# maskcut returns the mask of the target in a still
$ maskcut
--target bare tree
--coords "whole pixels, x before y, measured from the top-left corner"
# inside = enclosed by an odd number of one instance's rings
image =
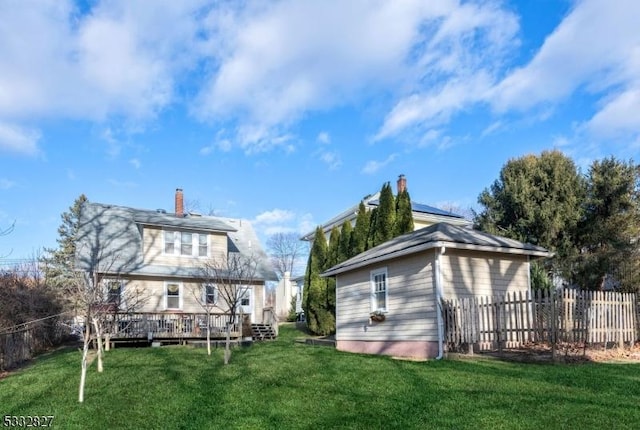
[[[214,310],[218,307],[219,295],[218,285],[211,282],[206,282],[201,285],[193,287],[192,292],[193,296],[206,313],[206,319],[207,353],[210,357],[211,353],[211,316]],[[209,275],[213,273],[213,269],[209,270],[209,265],[213,263],[204,263],[203,271],[205,278],[209,278]]]
[[[285,271],[293,275],[301,262],[306,246],[304,242],[300,240],[296,233],[290,232],[288,233],[278,233],[274,234],[267,239],[267,249],[275,271],[280,279],[284,278]]]
[[[231,354],[230,347],[231,327],[242,327],[242,307],[252,286],[256,283],[256,279],[259,263],[255,256],[249,256],[234,252],[230,252],[226,259],[212,259],[201,266],[203,278],[206,284],[211,284],[217,287],[220,298],[220,307],[224,307],[229,316],[226,325],[226,337],[224,359],[224,365],[228,364]]]
[[[10,234],[14,229],[15,227],[15,220],[9,227],[5,228],[4,229],[0,228],[0,237],[3,236]],[[5,255],[1,255],[0,258],[4,258],[11,254],[12,251],[9,252],[9,253]]]

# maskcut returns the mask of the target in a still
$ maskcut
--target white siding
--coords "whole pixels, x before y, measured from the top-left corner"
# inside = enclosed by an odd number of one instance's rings
[[[399,259],[390,260],[379,265],[373,265],[366,268],[338,275],[337,282],[336,339],[341,340],[362,340],[366,341],[393,340],[411,340],[438,341],[436,316],[433,267],[434,255],[426,252]],[[378,323],[369,321],[371,297],[370,271],[387,267],[388,310],[385,321]]]
[[[177,266],[197,267],[201,265],[204,260],[211,259],[218,261],[225,261],[227,249],[227,237],[225,233],[206,233],[208,238],[209,253],[210,257],[206,258],[201,258],[193,256],[170,255],[164,254],[164,236],[163,229],[155,227],[145,226],[143,232],[143,247],[144,263],[152,265]]]
[[[129,295],[134,291],[139,291],[138,297],[144,300],[144,304],[135,310],[137,312],[175,312],[176,310],[167,310],[165,306],[165,286],[167,281],[182,283],[182,309],[178,311],[189,313],[203,313],[205,311],[198,301],[201,300],[202,283],[191,281],[192,280],[177,281],[161,278],[147,278],[145,279],[131,279],[127,281],[126,288]],[[264,284],[252,285],[253,292],[254,310],[255,319],[261,322],[264,304]],[[228,307],[223,298],[223,294],[219,294],[218,302],[217,306],[212,309],[212,313],[224,313],[228,311]]]
[[[528,270],[527,257],[516,255],[463,250],[447,249],[445,254],[441,256],[443,288],[444,297],[448,299],[464,298],[476,296],[490,296],[501,295],[509,291],[528,291]]]

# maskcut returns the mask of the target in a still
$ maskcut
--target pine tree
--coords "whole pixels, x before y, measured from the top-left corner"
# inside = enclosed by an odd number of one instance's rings
[[[328,260],[328,248],[325,235],[322,228],[318,227],[316,230],[312,247],[310,253],[307,268],[307,273],[305,281],[303,300],[308,329],[313,333],[321,335],[326,335],[335,332],[335,281],[333,282],[333,292],[327,278],[321,278],[319,275],[327,268]]]
[[[408,191],[405,189],[398,194],[396,200],[396,213],[394,229],[394,237],[407,233],[412,232],[414,228],[413,216],[411,204],[411,199]]]
[[[351,247],[352,241],[353,229],[350,221],[346,219],[341,228],[340,234],[340,238],[338,258],[338,263],[345,261],[353,256],[353,251]]]
[[[396,207],[392,189],[388,181],[382,187],[380,194],[379,203],[376,216],[373,234],[373,241],[372,246],[377,246],[377,245],[387,241],[394,237],[394,230]]]
[[[568,279],[572,277],[572,260],[577,252],[576,241],[576,232],[578,221],[582,218],[584,194],[584,181],[573,161],[559,151],[543,151],[539,156],[530,155],[510,160],[501,169],[499,178],[489,189],[485,189],[479,197],[478,202],[485,208],[475,218],[476,226],[483,231],[542,246],[555,253],[557,258],[545,261],[548,271],[558,272]]]
[[[326,270],[331,267],[339,263],[340,243],[341,238],[340,235],[340,231],[336,225],[331,230],[329,239],[327,259],[323,270]]]
[[[58,248],[45,248],[45,254],[41,259],[44,273],[47,280],[48,284],[56,288],[61,296],[65,297],[70,284],[74,277],[74,268],[76,245],[76,236],[81,212],[83,204],[87,201],[87,197],[82,193],[74,202],[67,212],[61,214],[62,222],[58,229],[59,236],[57,240]]]
[[[365,251],[367,248],[367,242],[370,225],[370,215],[365,206],[363,201],[361,201],[358,210],[354,229],[352,233],[350,242],[351,256],[353,256]]]
[[[612,157],[593,162],[588,172],[585,205],[585,216],[579,226],[579,247],[581,251],[577,266],[576,281],[581,287],[591,289],[600,289],[604,287],[606,278],[610,276],[620,282],[620,289],[628,291],[637,291],[640,280],[640,271],[638,270],[639,250],[637,239],[640,235],[640,167],[630,162],[621,162]]]

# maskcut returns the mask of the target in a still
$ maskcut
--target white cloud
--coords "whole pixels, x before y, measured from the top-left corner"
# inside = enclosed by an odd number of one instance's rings
[[[133,158],[129,160],[129,162],[135,169],[139,169],[141,167],[141,163],[139,159],[135,158]]]
[[[41,136],[39,131],[28,129],[0,121],[0,151],[12,152],[31,156],[36,155],[40,152],[38,146],[38,142]]]
[[[367,174],[373,174],[375,173],[395,160],[398,154],[390,154],[385,160],[381,161],[371,160],[366,163],[362,170],[362,173]]]
[[[324,162],[328,166],[329,170],[336,170],[342,165],[342,161],[339,153],[335,152],[324,152],[320,154],[320,160]]]
[[[583,128],[597,136],[611,137],[620,134],[640,135],[640,120],[637,114],[640,104],[640,35],[637,18],[640,14],[640,3],[634,0],[620,0],[613,5],[609,2],[600,0],[583,0],[575,3],[574,8],[547,38],[540,49],[529,63],[506,76],[493,90],[490,99],[493,106],[499,112],[515,109],[524,110],[556,104],[576,94],[586,93],[590,96],[602,97],[597,112],[586,121]]]
[[[175,76],[193,64],[198,47],[198,31],[197,12],[201,2],[194,1],[176,2],[131,2],[124,0],[92,2],[90,11],[81,13],[75,2],[68,0],[50,0],[46,1],[24,1],[2,8],[3,21],[0,30],[0,118],[20,118],[47,117],[85,119],[102,121],[113,116],[123,117],[128,121],[138,121],[152,118],[174,99]]]
[[[351,1],[347,7],[340,1],[306,2],[285,0],[267,5],[250,2],[247,8],[226,10],[221,19],[212,19],[211,31],[218,43],[211,49],[213,62],[219,65],[202,91],[194,112],[202,117],[217,121],[227,118],[239,121],[237,146],[257,145],[275,129],[281,131],[309,113],[355,102],[380,91],[395,94],[399,91],[419,94],[423,100],[435,82],[442,88],[442,79],[450,76],[467,78],[476,75],[482,58],[493,58],[501,53],[506,43],[512,39],[517,23],[512,15],[499,9],[494,2],[461,5],[454,1],[426,2],[418,0],[405,2],[379,1],[374,8],[369,1]],[[262,131],[257,134],[242,132],[247,123]],[[400,121],[399,125],[381,134],[388,134],[409,123]]]
[[[331,138],[328,132],[320,132],[317,137],[316,139],[317,141],[318,142],[322,144],[330,144],[331,142]]]
[[[17,184],[13,181],[9,180],[5,178],[0,178],[0,189],[5,190],[7,190],[12,188]]]
[[[292,220],[295,216],[294,212],[288,210],[278,209],[274,209],[272,210],[263,212],[257,215],[254,220],[254,223],[259,224],[273,224],[285,222]]]

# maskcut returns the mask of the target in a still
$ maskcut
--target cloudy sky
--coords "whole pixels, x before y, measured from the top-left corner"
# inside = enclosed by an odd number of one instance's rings
[[[13,233],[0,237],[0,254],[5,260],[29,257],[45,246],[54,246],[61,215],[82,192],[92,201],[143,208],[172,210],[175,188],[183,188],[188,206],[196,211],[253,220],[262,237],[280,231],[306,232],[379,188],[405,173],[413,200],[437,206],[475,207],[478,194],[495,180],[502,165],[510,158],[554,148],[562,150],[584,168],[594,159],[609,156],[640,159],[640,4],[637,0],[371,1],[233,1],[25,0],[0,2],[0,229],[14,225]]]

